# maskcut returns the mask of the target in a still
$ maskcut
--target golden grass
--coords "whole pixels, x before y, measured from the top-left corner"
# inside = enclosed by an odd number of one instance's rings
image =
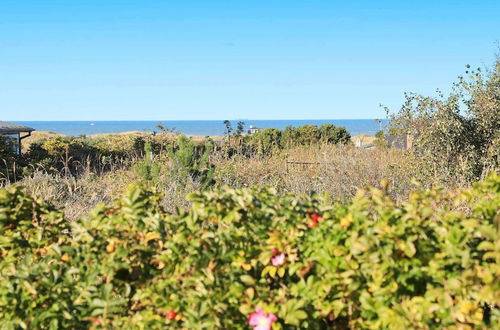
[[[390,183],[390,192],[397,200],[405,199],[413,187],[411,182],[413,174],[410,158],[402,151],[391,149],[366,149],[328,144],[324,145],[298,147],[285,150],[271,156],[261,157],[249,157],[242,155],[228,156],[224,149],[211,153],[210,160],[215,169],[214,175],[217,186],[247,187],[254,185],[266,185],[276,188],[279,193],[308,194],[312,192],[326,192],[336,199],[344,200],[353,197],[357,190],[366,186],[378,186],[382,179],[388,179]],[[32,176],[24,178],[19,184],[26,186],[30,193],[51,202],[64,209],[69,219],[75,219],[87,213],[99,202],[108,202],[122,193],[127,185],[139,181],[133,166],[138,159],[132,159],[129,165],[111,166],[112,171],[98,175],[85,168],[77,179],[63,175],[50,175],[41,170],[35,171]],[[196,180],[181,178],[176,178],[171,169],[167,155],[163,153],[154,159],[162,168],[155,182],[155,190],[163,194],[163,204],[167,210],[174,212],[176,207],[189,205],[184,196],[201,186]],[[91,137],[111,148],[135,143],[132,137],[151,136],[151,133],[129,132],[117,134],[99,134]],[[29,141],[36,141],[43,138],[58,136],[57,134],[37,131]],[[162,142],[176,137],[170,133],[162,133],[155,136]],[[311,162],[315,164],[290,164],[290,161]]]
[[[216,166],[216,179],[219,184],[240,187],[255,185],[269,185],[284,193],[290,192],[294,193],[327,192],[335,198],[344,199],[353,197],[358,189],[368,186],[378,186],[382,179],[388,179],[391,184],[391,191],[394,197],[401,199],[405,198],[412,187],[411,180],[412,171],[407,157],[402,151],[391,149],[376,149],[366,150],[349,146],[322,145],[292,148],[272,157],[256,158],[234,157],[229,159],[215,155],[212,160]],[[290,161],[312,163],[314,164],[291,164]]]
[[[44,131],[33,131],[30,136],[25,138],[22,142],[22,151],[25,152],[29,149],[30,144],[41,140],[53,138],[60,136],[64,136],[64,135],[52,132]]]

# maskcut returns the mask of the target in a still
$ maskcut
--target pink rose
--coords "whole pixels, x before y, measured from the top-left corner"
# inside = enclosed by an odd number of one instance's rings
[[[278,254],[273,257],[272,256],[271,262],[273,266],[277,267],[282,266],[285,262],[285,253],[283,252],[279,254]]]
[[[254,327],[254,330],[270,330],[271,328],[272,323],[278,320],[278,319],[275,315],[271,313],[269,314],[265,313],[261,308],[255,307],[255,312],[249,315],[249,325]]]

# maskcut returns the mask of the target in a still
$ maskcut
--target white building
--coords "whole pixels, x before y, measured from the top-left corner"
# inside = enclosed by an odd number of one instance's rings
[[[261,131],[261,129],[256,127],[252,125],[250,125],[248,130],[247,131],[248,134],[255,134]]]

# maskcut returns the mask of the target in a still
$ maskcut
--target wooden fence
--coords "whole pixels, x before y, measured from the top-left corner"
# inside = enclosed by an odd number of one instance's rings
[[[322,162],[309,162],[291,161],[286,161],[286,171],[288,174],[289,170],[289,166],[296,166],[304,169],[309,166],[329,165],[331,165],[334,163]]]

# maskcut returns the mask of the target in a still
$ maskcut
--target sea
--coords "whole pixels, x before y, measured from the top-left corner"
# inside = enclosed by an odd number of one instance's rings
[[[159,124],[171,131],[187,135],[198,136],[221,136],[225,134],[225,126],[222,120],[192,121],[180,121],[158,120],[155,121],[15,121],[15,123],[28,126],[38,131],[46,131],[73,136],[77,136],[110,133],[118,133],[134,131],[149,132],[159,132]],[[288,126],[298,127],[306,124],[311,125],[320,125],[328,123],[338,126],[343,126],[353,135],[364,134],[373,135],[378,131],[386,127],[390,120],[384,119],[380,123],[373,119],[362,119],[302,120],[247,120],[244,119],[231,121],[233,129],[236,129],[238,120],[245,123],[245,131],[251,126],[259,128],[272,128],[283,129]]]

